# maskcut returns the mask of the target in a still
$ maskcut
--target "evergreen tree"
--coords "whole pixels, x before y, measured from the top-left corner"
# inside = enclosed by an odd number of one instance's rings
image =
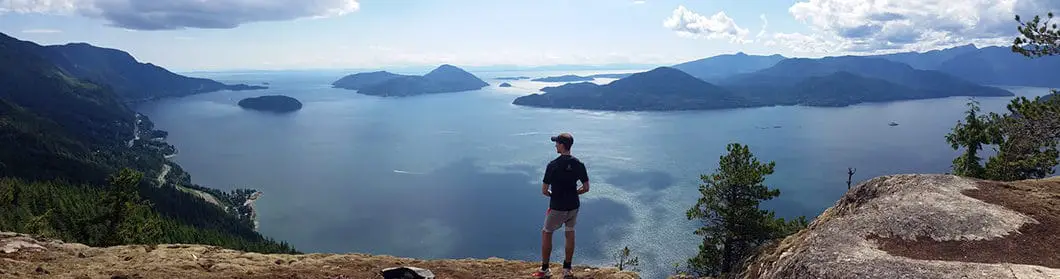
[[[992,133],[991,121],[989,116],[980,114],[980,108],[977,101],[972,100],[968,104],[969,108],[966,112],[964,121],[958,121],[957,125],[953,128],[952,132],[946,135],[946,140],[954,150],[965,149],[964,153],[953,160],[952,167],[952,173],[955,175],[978,178],[984,178],[984,167],[980,164],[981,159],[978,154],[985,144],[989,144],[996,141],[996,133]]]
[[[38,235],[45,237],[60,237],[60,235],[52,228],[51,224],[52,222],[53,210],[50,209],[41,214],[38,216],[31,216],[28,221],[25,225],[27,230],[33,232]]]
[[[107,227],[107,233],[104,243],[108,245],[116,245],[134,243],[146,243],[157,242],[160,234],[161,226],[147,204],[143,203],[138,193],[143,174],[130,169],[126,168],[109,177],[110,188],[103,200],[109,209],[105,216]]]
[[[289,244],[262,237],[252,231],[236,233],[230,229],[216,226],[198,227],[161,215],[144,202],[133,203],[137,205],[125,208],[124,219],[113,229],[109,220],[115,216],[113,209],[118,195],[111,194],[116,187],[75,186],[60,182],[37,182],[29,183],[9,178],[0,178],[0,193],[8,193],[14,186],[23,189],[23,203],[0,209],[0,231],[9,231],[32,234],[95,246],[102,246],[114,244],[194,243],[219,246],[232,249],[264,253],[297,253]],[[203,218],[215,216],[214,212],[204,212]],[[150,186],[144,189],[158,189]]]
[[[1012,51],[1030,57],[1038,57],[1056,55],[1060,54],[1060,29],[1056,23],[1050,23],[1055,15],[1050,12],[1043,22],[1041,17],[1036,15],[1032,20],[1023,22],[1018,14],[1014,19],[1021,24],[1017,29],[1021,35],[1015,39],[1012,47]]]
[[[714,174],[700,176],[703,183],[699,188],[701,196],[693,207],[687,211],[687,219],[699,219],[704,225],[694,233],[703,236],[703,241],[696,256],[688,260],[689,272],[704,276],[714,276],[736,271],[743,266],[742,261],[753,254],[759,246],[769,241],[787,236],[805,227],[807,223],[804,217],[789,221],[776,217],[772,211],[759,209],[760,202],[771,199],[780,195],[779,190],[770,188],[763,184],[766,176],[774,172],[775,162],[762,163],[757,160],[746,145],[734,143],[727,146],[728,154],[720,158],[719,166]]]
[[[1002,115],[991,114],[991,121],[998,131],[998,137],[996,141],[998,146],[996,155],[988,159],[986,166],[986,177],[993,180],[1008,181],[1043,178],[1053,174],[1060,155],[1056,146],[1060,143],[1060,99],[1043,100],[1037,97],[1032,100],[1023,97],[1012,100],[1008,107],[1009,113]]]
[[[1022,97],[1014,99],[1007,107],[1008,113],[1004,115],[991,114],[991,122],[996,128],[994,143],[998,145],[997,154],[988,159],[985,169],[985,175],[988,179],[1007,181],[1040,178],[1052,175],[1060,157],[1057,146],[1060,141],[1060,100],[1054,91],[1046,98],[1036,98],[1032,100]],[[1012,51],[1031,58],[1046,56],[1060,55],[1060,31],[1055,23],[1051,23],[1054,14],[1048,13],[1044,21],[1042,17],[1036,15],[1031,21],[1023,22],[1017,14],[1016,21],[1021,24],[1017,29],[1021,35],[1014,40]]]
[[[21,186],[16,184],[17,185],[13,185],[11,190],[10,191],[10,204],[16,206],[18,205],[20,201],[21,191]]]

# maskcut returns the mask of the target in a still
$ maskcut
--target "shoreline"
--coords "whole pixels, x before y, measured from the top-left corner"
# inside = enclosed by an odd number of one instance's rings
[[[228,200],[223,202],[215,195],[211,193],[181,185],[178,181],[173,186],[181,191],[194,195],[203,200],[220,208],[225,212],[236,217],[238,219],[243,219],[244,217],[240,212],[239,207],[246,207],[248,212],[246,218],[250,219],[254,231],[257,231],[259,227],[259,221],[257,220],[256,209],[253,203],[262,196],[263,192],[255,189],[251,189],[253,192],[243,200],[241,204],[236,204],[237,201]],[[163,154],[164,161],[161,170],[156,178],[157,186],[162,187],[167,183],[166,177],[172,169],[171,164],[177,164],[170,160],[177,156],[177,152],[170,154]],[[138,141],[140,114],[137,113],[138,122],[136,126],[137,130],[135,133]],[[162,138],[159,142],[166,142]],[[132,139],[130,143],[135,142]]]

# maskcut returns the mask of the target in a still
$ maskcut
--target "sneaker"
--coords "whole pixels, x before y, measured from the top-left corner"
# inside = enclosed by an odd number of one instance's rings
[[[535,278],[550,278],[551,276],[550,270],[548,269],[544,269],[546,270],[540,270],[533,273],[532,276]]]
[[[574,274],[572,270],[572,269],[565,268],[564,267],[563,272],[564,279],[571,279],[575,278]]]

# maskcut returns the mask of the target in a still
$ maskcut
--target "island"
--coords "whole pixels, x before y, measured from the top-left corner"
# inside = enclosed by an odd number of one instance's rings
[[[501,87],[512,87],[512,85],[506,82],[502,83],[498,86]]]
[[[516,98],[513,104],[526,106],[556,108],[621,111],[648,111],[693,110],[747,107],[756,105],[728,90],[703,81],[674,68],[660,67],[650,71],[634,74],[605,85],[598,85],[590,82],[570,83],[560,86],[542,88],[543,94],[536,94]]]
[[[280,95],[268,95],[264,96],[254,97],[244,99],[238,102],[238,106],[248,109],[281,113],[296,111],[302,108],[302,103],[291,97]]]
[[[616,78],[614,79],[624,78],[633,74],[631,73],[620,73],[616,74],[597,74],[586,76],[572,75],[552,76],[541,78],[533,79],[530,81],[547,82],[567,82],[588,81],[592,81],[598,78]]]
[[[251,85],[243,84],[234,84],[232,85],[225,85],[224,89],[233,91],[237,91],[254,90],[268,89],[268,87],[264,86]]]
[[[354,74],[345,76],[332,83],[333,88],[338,88],[354,90],[359,90],[365,87],[381,83],[395,78],[406,77],[406,75],[395,74],[385,71],[377,71],[373,72],[367,72]]]
[[[516,77],[499,77],[494,79],[501,80],[519,80],[530,79],[530,77],[523,76],[520,76]]]
[[[573,83],[540,89],[544,94],[534,94],[517,98],[512,104],[536,107],[621,111],[660,110],[697,110],[786,105],[840,107],[863,103],[965,96],[1013,96],[1013,93],[999,88],[979,85],[938,71],[915,69],[905,64],[878,58],[846,56],[815,59],[786,59],[769,68],[750,73],[736,75],[713,84],[671,67],[660,67],[648,72],[635,74],[606,85],[599,85],[589,82]]]
[[[588,77],[596,79],[597,78],[609,78],[618,79],[627,77],[632,75],[635,73],[617,73],[615,74],[596,74],[588,76]]]
[[[739,74],[719,82],[718,84],[751,100],[767,105],[800,105],[837,107],[864,103],[966,96],[1001,97],[1014,95],[1013,93],[999,88],[980,85],[939,71],[915,69],[909,65],[880,58],[851,56],[818,58],[817,59],[799,58],[786,59],[769,68],[751,73]]]
[[[446,64],[440,66],[423,76],[403,75],[382,71],[360,73],[346,76],[336,81],[332,85],[336,88],[355,90],[361,94],[386,97],[401,97],[428,94],[457,92],[477,90],[490,85],[474,75],[454,66]]]
[[[553,76],[541,78],[532,79],[531,81],[544,82],[566,82],[587,81],[591,81],[595,79],[591,77],[586,77],[575,75],[563,75],[561,76]]]

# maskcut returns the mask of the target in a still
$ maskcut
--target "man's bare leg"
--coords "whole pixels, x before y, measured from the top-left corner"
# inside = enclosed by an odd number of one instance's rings
[[[542,270],[547,268],[550,260],[550,256],[552,249],[552,244],[553,232],[548,232],[542,231],[542,245],[541,249],[542,255]]]
[[[572,258],[574,253],[575,243],[575,231],[565,231],[565,259],[564,263],[565,263],[567,269],[572,261]]]

